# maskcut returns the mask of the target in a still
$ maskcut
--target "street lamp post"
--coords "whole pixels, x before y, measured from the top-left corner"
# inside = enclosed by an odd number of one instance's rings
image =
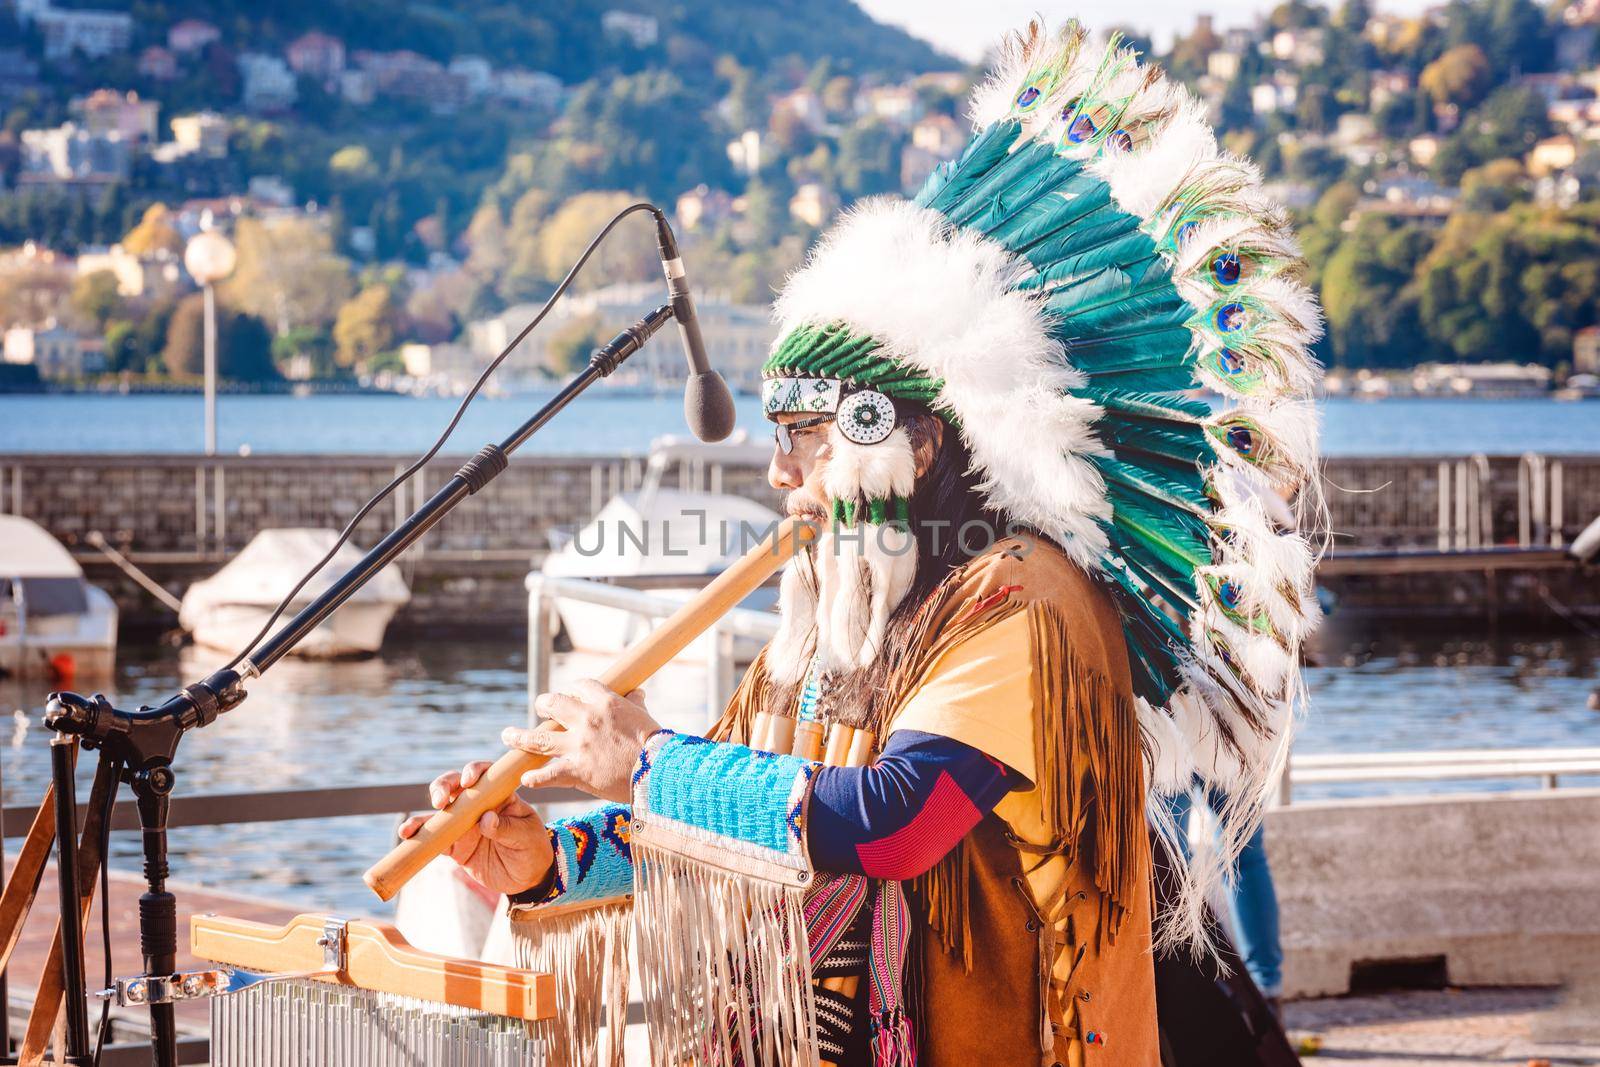
[[[204,298],[203,333],[204,337],[205,455],[216,454],[216,379],[217,375],[216,342],[215,284],[231,274],[236,262],[236,251],[228,238],[216,230],[206,229],[197,234],[187,244],[184,257],[185,266],[193,279],[202,287]]]

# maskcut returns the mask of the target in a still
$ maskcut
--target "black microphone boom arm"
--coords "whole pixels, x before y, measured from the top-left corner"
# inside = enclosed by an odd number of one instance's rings
[[[508,467],[508,457],[596,380],[608,376],[674,316],[670,303],[656,308],[591,355],[586,367],[502,442],[481,448],[440,489],[323,592],[292,617],[234,668],[225,668],[189,686],[160,705],[127,712],[113,707],[105,697],[58,692],[49,695],[44,722],[63,739],[69,734],[124,767],[138,797],[145,842],[149,906],[141,905],[141,941],[148,945],[175,943],[177,918],[166,888],[165,803],[177,781],[170,767],[183,733],[208,724],[246,699],[244,683],[266,671],[380,571],[468,496],[478,492]],[[151,1003],[152,1042],[158,1067],[176,1065],[171,1003]],[[66,1001],[71,1054],[86,1056],[87,1006],[80,995]],[[64,959],[83,960],[81,926],[63,923]],[[78,893],[70,866],[61,864],[62,893]],[[164,966],[169,955],[164,950],[154,957]]]

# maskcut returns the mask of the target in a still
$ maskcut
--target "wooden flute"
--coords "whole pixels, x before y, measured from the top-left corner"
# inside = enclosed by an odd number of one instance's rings
[[[815,536],[815,527],[803,519],[783,519],[768,537],[711,581],[703,590],[619,657],[598,679],[609,688],[625,695],[639,686],[777,571]],[[364,874],[364,881],[382,900],[390,900],[408,880],[474,826],[484,813],[497,808],[513,795],[523,774],[544,764],[548,758],[513,749],[500,757],[472,787],[463,790],[449,806],[435,813],[411,838],[402,841]]]

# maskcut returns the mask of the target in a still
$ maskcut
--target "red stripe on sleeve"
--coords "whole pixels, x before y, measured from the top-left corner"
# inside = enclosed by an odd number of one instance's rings
[[[924,873],[953,848],[981,819],[981,813],[969,797],[947,772],[941,771],[926,803],[907,825],[885,837],[858,845],[856,850],[864,873],[870,877],[893,880],[903,880]]]

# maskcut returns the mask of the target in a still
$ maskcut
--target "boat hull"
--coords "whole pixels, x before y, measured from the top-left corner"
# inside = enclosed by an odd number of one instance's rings
[[[304,658],[321,659],[354,658],[375,655],[381,646],[387,626],[401,605],[383,602],[352,602],[342,607],[297,644],[290,654]],[[222,603],[210,606],[192,622],[192,636],[196,643],[232,655],[244,648],[256,637],[271,615],[272,606],[253,604]],[[283,619],[292,617],[293,610],[285,612]]]

